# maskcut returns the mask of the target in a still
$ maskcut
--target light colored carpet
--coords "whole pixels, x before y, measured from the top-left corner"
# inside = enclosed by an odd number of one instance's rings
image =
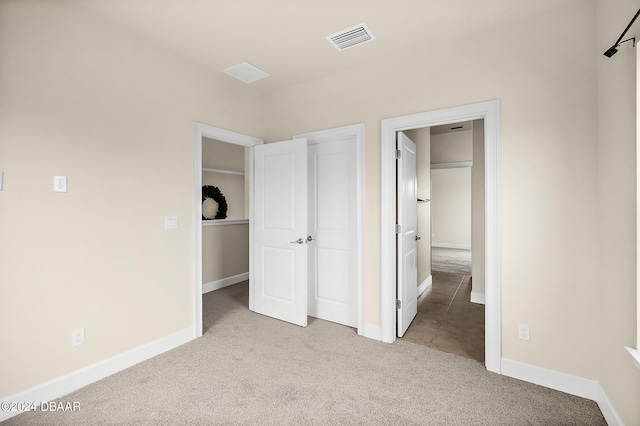
[[[472,273],[471,268],[471,250],[457,249],[436,247],[432,247],[432,271],[455,273],[468,275]]]
[[[205,335],[201,338],[86,387],[59,400],[81,402],[81,411],[60,413],[27,412],[7,421],[7,425],[320,425],[366,424],[379,425],[606,425],[597,405],[591,401],[488,372],[478,362],[399,340],[390,345],[358,336],[353,329],[312,318],[306,329],[253,313],[247,310],[248,291],[246,282],[204,295]]]

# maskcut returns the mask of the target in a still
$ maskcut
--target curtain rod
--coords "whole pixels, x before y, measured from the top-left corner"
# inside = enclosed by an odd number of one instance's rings
[[[611,46],[608,50],[604,52],[604,55],[610,58],[618,51],[617,47],[623,43],[633,40],[633,44],[635,48],[635,37],[633,37],[623,41],[621,41],[624,36],[638,17],[640,14],[640,8],[635,15],[620,36],[614,45]]]

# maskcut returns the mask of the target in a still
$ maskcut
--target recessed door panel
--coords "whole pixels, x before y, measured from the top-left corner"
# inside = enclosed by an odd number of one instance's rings
[[[348,188],[343,187],[349,183],[349,171],[348,156],[341,152],[322,154],[314,151],[314,166],[316,173],[315,183],[316,187],[315,193],[317,210],[316,215],[317,229],[322,230],[326,230],[347,231],[349,223],[349,193]]]
[[[343,273],[349,266],[349,254],[348,250],[331,249],[316,249],[316,263],[319,265],[332,265],[332,267],[318,268],[316,275],[316,288],[315,297],[323,302],[346,305],[349,301],[349,288],[348,275]]]
[[[293,230],[295,227],[295,197],[290,195],[295,193],[295,187],[296,182],[294,152],[289,153],[276,153],[264,156],[264,175],[270,178],[263,182],[264,188],[264,207],[262,210],[264,217],[263,227],[267,230]]]
[[[295,302],[295,250],[288,250],[272,247],[264,247],[262,253],[263,253],[264,275],[263,296],[277,299],[287,302]]]

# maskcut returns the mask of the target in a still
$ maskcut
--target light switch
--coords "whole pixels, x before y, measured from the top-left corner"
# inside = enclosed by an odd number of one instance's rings
[[[165,217],[165,229],[178,229],[178,217]]]

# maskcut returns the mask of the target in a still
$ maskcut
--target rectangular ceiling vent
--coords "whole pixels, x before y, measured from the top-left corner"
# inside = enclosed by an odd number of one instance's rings
[[[337,50],[341,51],[355,46],[364,43],[374,40],[375,38],[373,34],[366,24],[364,23],[351,27],[326,37],[329,41]]]

